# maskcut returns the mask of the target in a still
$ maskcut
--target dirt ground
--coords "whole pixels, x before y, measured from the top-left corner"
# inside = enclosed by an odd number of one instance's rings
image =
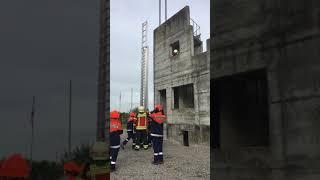
[[[111,179],[119,180],[132,179],[143,180],[141,179],[154,180],[162,180],[188,179],[192,180],[197,179],[210,179],[210,147],[206,145],[191,145],[187,147],[180,144],[171,140],[165,140],[163,149],[164,157],[164,164],[159,165],[155,165],[151,164],[153,157],[153,148],[146,150],[135,151],[131,149],[132,141],[128,143],[124,150],[120,149],[117,162],[117,170],[111,174]],[[125,135],[125,133],[122,137],[123,141]]]

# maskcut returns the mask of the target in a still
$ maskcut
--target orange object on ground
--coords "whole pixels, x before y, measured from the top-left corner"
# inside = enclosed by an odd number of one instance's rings
[[[72,162],[68,162],[64,163],[64,170],[69,172],[80,173],[81,171],[81,167],[79,167],[76,163],[71,161]]]
[[[110,173],[106,174],[108,175],[101,175],[103,174],[97,175],[95,175],[95,180],[110,180]]]
[[[3,161],[0,161],[0,171],[1,169],[1,168]],[[0,175],[0,180],[2,180],[2,177]]]
[[[2,162],[0,170],[0,177],[17,177],[24,178],[28,177],[31,169],[28,162],[19,154],[14,154],[10,156],[7,159]]]
[[[68,178],[70,180],[76,180],[76,177],[81,173],[82,169],[82,168],[78,166],[75,162],[69,161],[71,162],[68,162],[64,163],[63,169],[64,167],[65,174]]]

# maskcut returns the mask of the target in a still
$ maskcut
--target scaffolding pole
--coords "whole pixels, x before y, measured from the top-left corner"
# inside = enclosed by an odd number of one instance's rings
[[[30,121],[31,125],[31,140],[30,155],[30,161],[34,160],[33,159],[33,150],[34,146],[33,148],[34,144],[34,125],[35,109],[35,96],[33,96],[32,106],[31,117]]]
[[[148,61],[149,51],[147,39],[148,27],[148,23],[146,20],[143,24],[142,22],[142,38],[141,57],[141,77],[140,102],[140,106],[144,106],[146,109],[148,106]]]
[[[133,92],[133,88],[131,88],[131,100],[130,109],[130,113],[132,110],[132,106]]]
[[[72,111],[72,80],[70,80],[69,83],[69,124],[68,139],[68,151],[70,155],[71,152],[71,127]]]
[[[159,0],[159,25],[161,25],[161,0]]]
[[[110,41],[109,37],[110,29],[109,21],[110,11],[110,0],[100,0],[100,19],[99,52],[99,61],[98,80],[97,115],[97,121],[96,141],[102,141],[107,142],[107,145],[109,145],[109,136],[105,136],[105,129],[109,130],[109,117],[106,112],[109,112],[109,106],[107,106],[109,103],[109,89],[106,88],[109,86],[109,75],[107,75],[110,71],[108,66],[110,61],[109,53],[110,47],[109,45]]]
[[[167,0],[165,0],[165,21],[167,21]]]

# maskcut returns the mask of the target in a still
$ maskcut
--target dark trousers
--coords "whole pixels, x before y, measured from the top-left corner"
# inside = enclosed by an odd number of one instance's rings
[[[124,140],[123,144],[126,145],[131,138],[134,142],[134,135],[132,131],[127,131],[128,137]]]
[[[115,134],[111,133],[110,136],[110,155],[111,165],[115,165],[117,160],[118,153],[120,148],[120,136],[119,134]]]
[[[152,137],[150,132],[148,132],[148,144],[151,144],[152,140]]]
[[[135,146],[136,144],[136,140],[137,142],[136,138],[137,139],[136,131],[133,131],[133,144],[131,145]]]
[[[145,130],[137,130],[136,133],[137,138],[136,145],[138,145],[140,147],[141,144],[145,145],[149,144],[147,142],[147,131]]]
[[[157,137],[153,136],[152,138],[154,153],[154,161],[163,161],[163,137]]]

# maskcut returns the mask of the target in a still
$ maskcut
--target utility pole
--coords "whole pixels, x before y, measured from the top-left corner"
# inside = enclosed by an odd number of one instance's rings
[[[159,27],[161,24],[161,0],[159,0]]]
[[[96,141],[102,141],[107,142],[107,146],[109,146],[109,136],[105,136],[105,129],[109,130],[109,115],[106,114],[106,112],[109,112],[109,106],[105,106],[109,103],[109,89],[106,88],[109,87],[109,75],[106,74],[110,72],[109,65],[110,59],[109,55],[110,47],[110,41],[109,37],[110,31],[109,19],[110,15],[110,0],[100,0],[100,24],[99,47],[99,60],[98,83],[98,95],[97,100],[98,98],[97,107],[98,107],[97,112],[97,122]]]
[[[161,24],[161,1],[163,0],[159,0],[159,27]],[[165,17],[165,21],[167,21],[167,0],[165,0],[165,13],[164,11]]]
[[[90,166],[94,165],[95,169],[95,172],[91,172],[91,179],[96,179],[98,174],[101,179],[107,179],[108,169],[106,169],[109,163],[109,147],[110,143],[109,139],[109,133],[106,135],[105,131],[109,132],[109,126],[110,128],[109,119],[109,106],[110,99],[109,94],[109,80],[110,78],[109,73],[110,71],[109,66],[110,58],[109,54],[110,50],[110,36],[109,38],[110,30],[109,20],[110,16],[110,0],[100,0],[100,21],[99,44],[99,62],[97,90],[97,105],[96,136],[96,141],[90,150],[90,154],[94,157],[92,157],[93,161],[90,162]],[[103,163],[98,163],[95,158],[101,159]],[[107,162],[104,163],[105,159]]]
[[[133,92],[133,88],[131,88],[131,98],[130,111],[132,111],[132,104]]]
[[[165,0],[165,22],[167,19],[167,0]]]
[[[31,125],[31,145],[30,149],[31,147],[30,154],[30,159],[32,162],[33,156],[33,152],[34,136],[34,125],[35,109],[35,96],[33,96],[32,106],[31,117],[30,121]]]
[[[121,114],[121,92],[120,90],[119,103],[119,111]]]
[[[68,151],[70,155],[71,152],[71,127],[72,111],[72,82],[70,79],[69,84],[69,124],[68,139]]]

